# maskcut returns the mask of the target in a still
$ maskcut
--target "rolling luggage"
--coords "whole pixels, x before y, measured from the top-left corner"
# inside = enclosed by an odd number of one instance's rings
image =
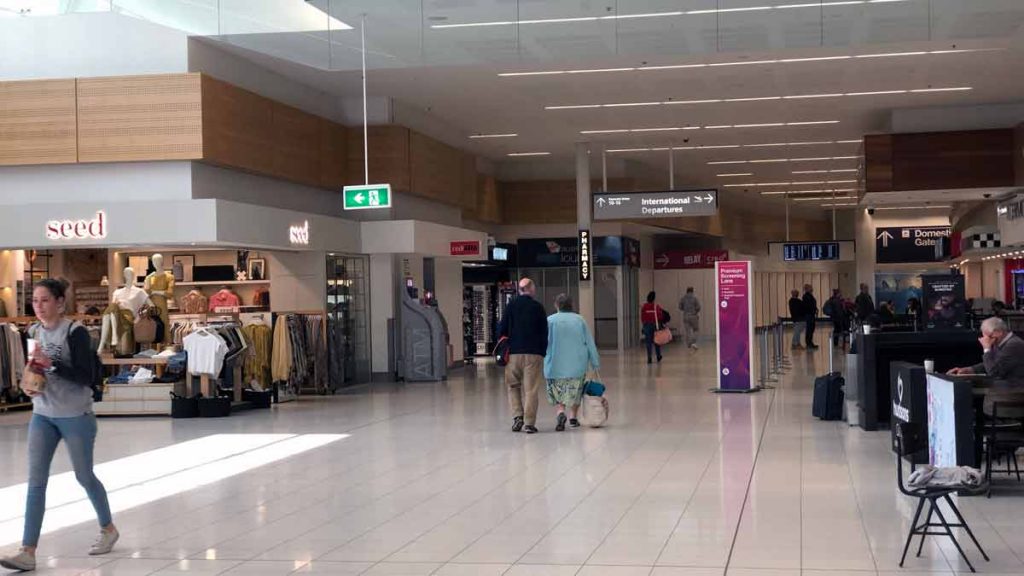
[[[812,413],[813,416],[826,421],[837,421],[843,419],[844,395],[844,389],[845,381],[843,375],[833,370],[833,347],[829,345],[829,373],[816,378],[814,383]]]
[[[843,415],[844,394],[843,389],[844,379],[840,373],[830,373],[815,379],[812,412],[813,416],[826,421],[834,421],[841,420]]]

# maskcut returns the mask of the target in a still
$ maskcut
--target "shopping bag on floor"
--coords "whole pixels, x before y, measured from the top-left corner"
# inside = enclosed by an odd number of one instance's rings
[[[597,379],[590,379],[585,382],[583,390],[582,405],[582,423],[589,427],[597,428],[602,426],[606,423],[609,413],[608,401],[604,396],[606,389],[605,385],[601,383],[598,375]]]

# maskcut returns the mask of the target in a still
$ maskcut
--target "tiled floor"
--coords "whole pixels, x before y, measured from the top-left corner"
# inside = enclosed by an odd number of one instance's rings
[[[536,576],[857,576],[922,573],[949,574],[967,571],[948,542],[932,542],[900,572],[897,563],[913,504],[896,491],[887,432],[865,433],[842,424],[817,422],[810,415],[812,374],[825,371],[825,355],[800,353],[776,390],[752,395],[714,396],[714,350],[689,352],[673,346],[660,366],[648,367],[639,354],[604,356],[603,376],[610,389],[611,418],[609,427],[553,433],[552,409],[542,406],[541,435],[511,434],[501,379],[494,367],[469,367],[441,384],[379,386],[217,420],[103,419],[96,460],[103,463],[198,438],[201,446],[218,449],[234,438],[215,434],[348,434],[325,445],[258,467],[262,447],[240,456],[249,465],[198,487],[190,483],[207,472],[224,471],[233,460],[206,464],[164,459],[161,467],[197,467],[158,499],[134,505],[126,488],[111,493],[123,539],[112,555],[97,559],[84,554],[96,530],[90,519],[43,536],[40,574],[124,576],[146,574]],[[966,498],[961,506],[993,558],[990,564],[968,551],[985,573],[1024,574],[1024,502],[1010,488],[990,500]],[[19,521],[21,498],[2,489],[24,482],[25,414],[0,415],[0,520]],[[65,455],[58,453],[54,474],[68,471]],[[136,493],[152,485],[141,479]],[[77,486],[64,491],[79,499]]]

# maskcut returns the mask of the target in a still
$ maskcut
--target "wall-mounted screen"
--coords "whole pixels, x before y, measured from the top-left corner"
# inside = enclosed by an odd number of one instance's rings
[[[790,262],[801,261],[831,261],[840,259],[840,246],[839,242],[815,242],[811,243],[783,243],[783,259]]]

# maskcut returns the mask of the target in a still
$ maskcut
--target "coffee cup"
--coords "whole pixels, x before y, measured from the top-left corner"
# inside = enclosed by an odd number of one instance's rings
[[[924,365],[926,372],[930,373],[934,373],[935,367],[934,360],[932,360],[928,359],[924,361]]]
[[[863,332],[866,336],[867,335],[871,334],[871,326],[869,325],[864,325],[863,328]]]

